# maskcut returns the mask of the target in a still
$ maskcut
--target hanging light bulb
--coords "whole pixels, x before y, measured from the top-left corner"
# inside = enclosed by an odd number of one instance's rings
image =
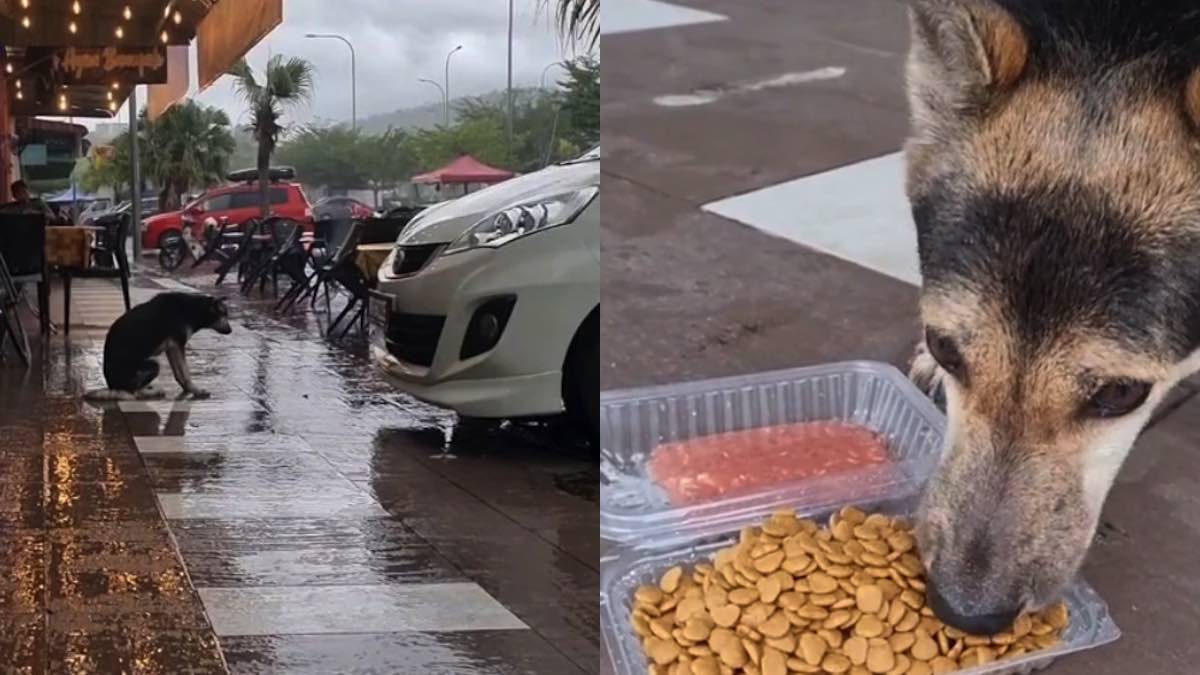
[[[132,17],[132,11],[130,5],[124,5],[123,15],[126,20],[130,20]]]
[[[171,10],[171,4],[169,1],[164,7],[163,13],[163,17],[165,18],[169,17]]]
[[[22,26],[27,29],[31,27],[31,21],[29,16],[24,16],[22,19]]]
[[[60,95],[58,105],[59,110],[66,110],[68,106],[68,102],[65,95]]]
[[[116,102],[109,102],[108,107],[109,110],[114,112],[118,109],[117,108]]]
[[[28,9],[30,5],[30,0],[21,0],[21,7],[25,9]]]
[[[19,100],[23,100],[23,92],[19,90],[16,93],[16,99]]]
[[[71,21],[68,25],[68,29],[71,34],[77,34],[77,26],[75,21]]]
[[[79,0],[75,0],[72,4],[72,10],[75,15],[81,14],[82,8],[81,4]]]
[[[166,44],[169,40],[169,36],[167,31],[163,30],[160,36],[162,43]]]
[[[114,32],[116,37],[121,40],[124,36],[124,32],[122,26],[117,26]]]
[[[119,87],[119,83],[117,81],[113,81],[111,85],[111,89],[116,91]]]
[[[17,79],[15,82],[16,87],[19,91],[22,87],[22,83],[20,79]]]
[[[113,99],[113,95],[111,91],[107,91],[109,92],[106,92],[107,96],[107,100],[112,101]]]
[[[173,19],[174,23],[178,25],[182,22],[182,16],[179,11],[175,11],[173,15]]]
[[[10,74],[13,73],[13,67],[11,62],[9,62],[5,64],[5,69],[6,73]]]

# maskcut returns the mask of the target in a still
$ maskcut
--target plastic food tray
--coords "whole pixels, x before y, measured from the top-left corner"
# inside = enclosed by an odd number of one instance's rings
[[[747,514],[766,512],[801,501],[813,507],[915,493],[932,470],[940,453],[945,418],[900,372],[890,365],[870,362],[848,362],[659,387],[602,393],[600,414],[601,458],[600,536],[613,541],[658,540],[663,535],[682,534],[692,524],[712,525],[715,521],[744,521]],[[817,479],[783,484],[750,493],[733,494],[684,506],[671,505],[665,492],[648,477],[647,463],[657,445],[664,442],[684,440],[726,432],[814,420],[842,420],[871,429],[886,438],[892,463],[870,466]]]
[[[852,502],[874,511],[910,516],[940,453],[944,427],[942,415],[895,369],[882,363],[852,362],[663,387],[609,393],[601,398],[602,491],[601,500],[601,534],[614,542],[601,562],[600,594],[602,634],[615,675],[645,674],[647,662],[629,620],[636,586],[655,582],[667,568],[708,560],[716,550],[734,543],[742,526],[758,524],[777,509],[788,508],[822,521],[834,510]],[[779,486],[683,507],[673,507],[645,475],[645,462],[658,442],[799,421],[836,419],[863,425],[886,436],[892,456],[892,470],[873,468]],[[1058,657],[1111,642],[1121,635],[1102,599],[1083,580],[1076,580],[1065,593],[1072,621],[1056,647],[960,672],[972,675],[1026,673],[1046,667]]]

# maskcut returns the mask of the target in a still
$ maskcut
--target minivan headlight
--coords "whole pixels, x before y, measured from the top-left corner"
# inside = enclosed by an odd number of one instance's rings
[[[482,247],[498,247],[535,232],[570,223],[587,207],[598,192],[598,187],[593,186],[509,207],[488,216],[469,228],[445,249],[442,256]]]

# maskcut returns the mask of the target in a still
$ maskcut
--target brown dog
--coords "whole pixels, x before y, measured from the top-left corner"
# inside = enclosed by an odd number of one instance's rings
[[[912,0],[912,46],[907,70],[913,129],[907,145],[907,187],[917,228],[923,287],[920,305],[926,336],[911,373],[918,383],[944,392],[950,430],[944,457],[924,497],[919,538],[929,575],[931,605],[944,621],[972,633],[991,633],[1005,628],[1017,612],[1051,602],[1078,570],[1095,532],[1103,501],[1136,437],[1167,390],[1200,366],[1200,26],[1200,3],[1072,0]]]

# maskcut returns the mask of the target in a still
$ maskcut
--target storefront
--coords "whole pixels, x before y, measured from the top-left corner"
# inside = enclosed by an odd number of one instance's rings
[[[31,119],[37,116],[109,118],[115,116],[140,83],[148,86],[150,114],[155,116],[189,93],[189,49],[196,44],[200,89],[212,83],[282,20],[282,0],[7,0],[0,3],[0,92],[0,145],[0,202],[9,200],[9,185],[19,173],[18,152],[31,145],[40,166],[44,149],[47,168],[62,164],[49,161],[74,142],[76,151],[84,149],[82,138],[66,125],[56,128]]]

